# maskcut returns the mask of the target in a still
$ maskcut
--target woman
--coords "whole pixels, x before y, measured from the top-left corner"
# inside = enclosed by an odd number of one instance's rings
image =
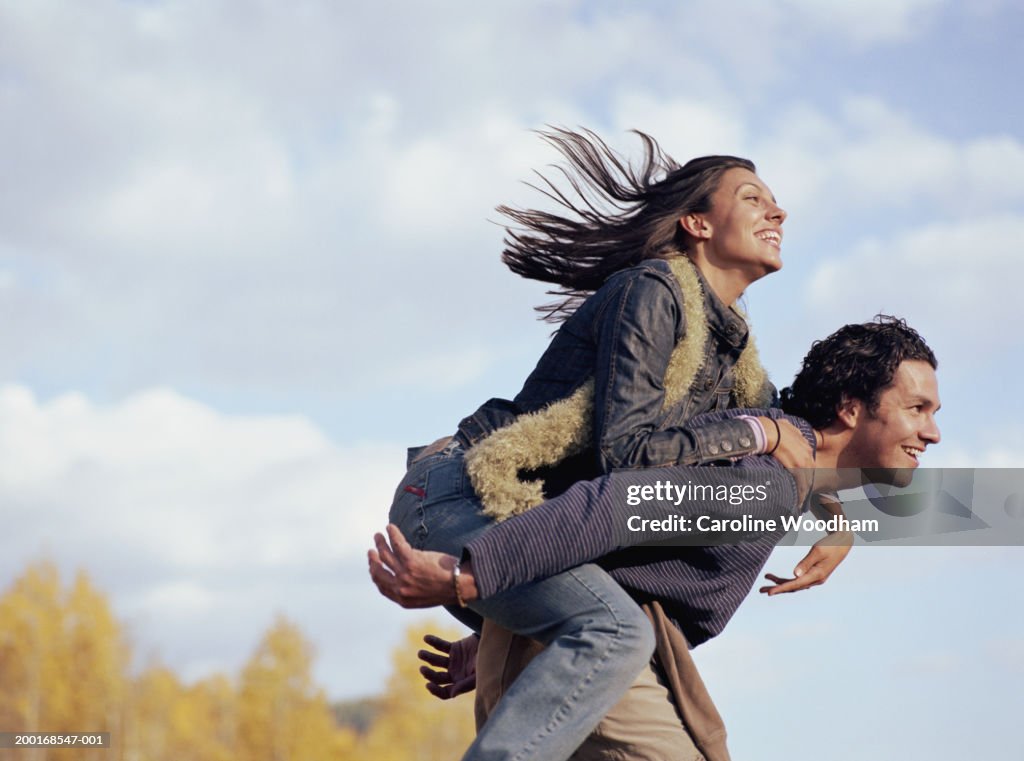
[[[546,193],[569,213],[500,209],[521,227],[510,230],[503,259],[517,274],[557,284],[563,300],[547,308],[547,318],[563,323],[514,401],[492,399],[461,422],[454,437],[410,451],[409,471],[397,491],[390,518],[415,547],[454,554],[493,522],[526,510],[573,483],[614,469],[697,463],[773,449],[794,466],[810,465],[810,447],[794,425],[769,419],[729,418],[691,429],[684,424],[697,413],[732,407],[766,407],[775,393],[759,363],[744,319],[732,306],[750,283],[782,267],[780,251],[785,214],[747,160],[725,156],[704,157],[680,166],[643,133],[644,160],[637,169],[626,164],[594,134],[555,130],[544,135],[569,161],[564,173],[577,201],[548,181]],[[549,645],[530,665],[498,705],[465,757],[567,758],[649,661],[654,644],[648,620],[622,589],[595,565],[585,566],[451,611],[478,631],[481,616]],[[454,566],[453,585],[459,591],[459,567]]]

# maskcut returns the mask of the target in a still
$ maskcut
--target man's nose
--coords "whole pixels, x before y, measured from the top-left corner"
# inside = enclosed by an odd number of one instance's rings
[[[941,435],[940,430],[934,418],[929,415],[927,424],[919,433],[920,437],[924,440],[932,444],[938,444],[941,439]]]

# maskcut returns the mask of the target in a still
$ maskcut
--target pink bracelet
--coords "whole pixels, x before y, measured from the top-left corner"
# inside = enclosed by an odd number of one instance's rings
[[[755,454],[759,454],[764,453],[767,448],[767,435],[761,422],[757,417],[749,415],[742,415],[737,418],[747,422],[751,429],[755,440]]]

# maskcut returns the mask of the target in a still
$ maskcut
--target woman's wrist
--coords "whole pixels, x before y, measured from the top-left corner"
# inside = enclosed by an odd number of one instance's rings
[[[770,455],[774,454],[781,442],[781,430],[777,419],[770,417],[762,416],[758,419],[762,424],[765,430],[766,436],[766,448],[764,453]]]
[[[742,415],[738,418],[745,421],[750,427],[754,442],[754,454],[762,454],[768,450],[766,430],[761,418],[750,415]]]

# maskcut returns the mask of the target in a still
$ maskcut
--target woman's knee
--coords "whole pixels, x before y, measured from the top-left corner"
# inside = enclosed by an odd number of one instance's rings
[[[632,604],[629,608],[625,609],[620,616],[620,622],[621,640],[624,646],[636,661],[642,664],[650,660],[656,647],[656,640],[653,626],[644,611],[637,604]]]

